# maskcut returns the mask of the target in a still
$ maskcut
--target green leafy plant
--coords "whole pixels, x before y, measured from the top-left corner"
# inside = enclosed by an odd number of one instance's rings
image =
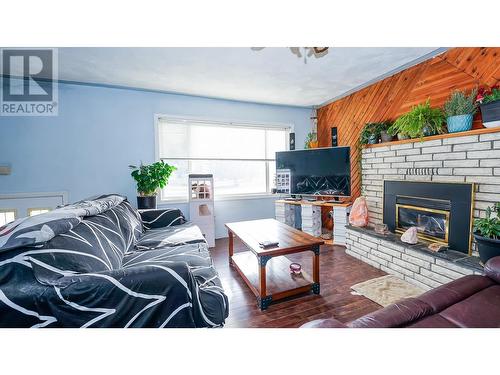
[[[411,138],[415,138],[419,137],[422,138],[427,135],[437,134],[441,134],[444,132],[443,125],[445,118],[443,112],[438,108],[430,108],[430,99],[425,102],[413,107],[409,112],[399,117],[388,130],[389,135],[403,134]]]
[[[313,148],[313,145],[310,144],[313,143],[317,142],[317,133],[313,132],[309,132],[306,136],[304,147],[306,149]]]
[[[381,122],[379,123],[367,123],[363,128],[360,134],[360,138],[359,140],[360,144],[364,145],[369,143],[369,139],[374,135],[377,139],[381,137],[380,136],[381,131],[387,130],[389,126],[389,124],[385,122]]]
[[[137,183],[137,191],[140,196],[154,196],[159,188],[164,188],[168,182],[170,176],[177,168],[161,161],[148,165],[141,164],[139,167],[132,165],[128,167],[132,169],[131,175]]]
[[[443,107],[444,112],[446,117],[449,117],[461,115],[474,114],[477,110],[477,106],[476,99],[478,91],[475,89],[468,95],[464,92],[457,90],[453,92]]]
[[[476,219],[474,222],[474,231],[484,237],[494,239],[500,239],[500,202],[498,202],[492,207],[488,207],[486,210],[486,217],[484,218]],[[495,216],[491,216],[493,212],[495,212]]]

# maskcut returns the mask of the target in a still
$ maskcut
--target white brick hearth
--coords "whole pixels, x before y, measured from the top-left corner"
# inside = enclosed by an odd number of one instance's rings
[[[394,275],[426,290],[439,286],[466,275],[482,273],[482,269],[477,259],[454,251],[434,254],[424,250],[425,245],[406,245],[398,240],[399,236],[394,235],[382,236],[376,234],[370,229],[347,227],[346,253],[390,274]]]

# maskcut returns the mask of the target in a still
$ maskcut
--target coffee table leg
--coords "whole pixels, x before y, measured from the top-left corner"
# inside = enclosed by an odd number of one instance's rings
[[[313,247],[313,251],[314,255],[313,256],[313,281],[312,290],[314,294],[320,294],[320,279],[319,274],[320,266],[319,259],[320,249],[319,245]]]
[[[260,294],[258,298],[257,297],[258,304],[261,310],[266,310],[272,300],[272,296],[267,296],[266,283],[266,267],[267,261],[271,258],[266,256],[258,256],[259,270],[259,274]]]
[[[232,265],[232,258],[234,251],[234,236],[232,232],[230,231],[228,231],[229,243],[228,248],[229,264]]]

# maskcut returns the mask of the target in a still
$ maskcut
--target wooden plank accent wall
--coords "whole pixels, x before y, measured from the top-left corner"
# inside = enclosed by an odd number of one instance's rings
[[[440,55],[416,65],[318,109],[318,138],[320,147],[331,146],[331,127],[336,126],[338,131],[339,146],[351,146],[351,155],[352,197],[360,196],[361,184],[359,168],[359,151],[358,140],[361,129],[367,122],[375,122],[395,119],[402,114],[410,110],[412,106],[425,101],[430,97],[432,107],[442,106],[454,89],[469,90],[478,85],[492,87],[500,82],[500,48],[453,48]],[[475,116],[473,128],[482,128],[482,121],[479,113]]]

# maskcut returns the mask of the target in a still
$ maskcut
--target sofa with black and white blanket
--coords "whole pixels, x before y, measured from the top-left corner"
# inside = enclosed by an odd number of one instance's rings
[[[17,220],[0,228],[0,327],[213,327],[222,326],[228,314],[228,301],[209,253],[207,244],[198,227],[186,221],[179,210],[152,210],[137,212],[124,197],[117,195],[106,195],[58,208],[48,213]]]

